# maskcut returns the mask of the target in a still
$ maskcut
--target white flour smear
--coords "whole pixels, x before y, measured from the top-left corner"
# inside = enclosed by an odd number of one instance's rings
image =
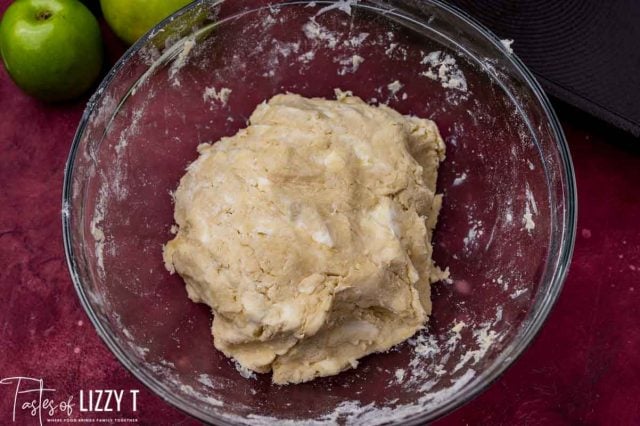
[[[467,82],[463,72],[459,69],[455,58],[449,54],[439,51],[433,51],[423,57],[422,64],[426,65],[428,69],[420,74],[434,80],[440,82],[443,88],[454,89],[463,92],[467,92]]]
[[[209,87],[204,89],[203,95],[203,99],[206,103],[206,101],[213,101],[225,106],[227,105],[232,90],[228,88],[223,87],[218,90],[214,87]]]
[[[503,39],[502,38],[501,43],[505,49],[509,54],[513,54],[513,50],[512,46],[514,42],[514,40],[512,39]]]
[[[538,208],[534,197],[531,191],[528,183],[526,184],[525,193],[526,198],[525,203],[525,210],[522,221],[525,229],[530,233],[535,229],[535,223],[533,219],[533,216],[538,214]]]

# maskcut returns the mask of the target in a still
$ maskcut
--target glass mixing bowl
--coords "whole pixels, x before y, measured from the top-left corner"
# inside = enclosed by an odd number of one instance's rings
[[[69,156],[64,185],[63,225],[67,258],[77,292],[98,333],[126,368],[164,399],[201,420],[214,423],[276,424],[283,420],[359,424],[417,424],[437,418],[463,404],[495,380],[525,349],[543,324],[560,291],[572,253],[576,220],[575,183],[569,152],[557,119],[540,87],[507,45],[458,11],[437,1],[270,2],[236,0],[195,2],[163,22],[133,46],[113,68],[87,106]],[[187,165],[197,157],[196,145],[228,136],[243,128],[256,105],[282,91],[331,98],[336,88],[350,91],[373,104],[385,103],[401,112],[435,120],[447,144],[447,159],[441,166],[438,187],[445,199],[434,240],[436,262],[451,271],[451,280],[433,285],[433,313],[425,331],[388,352],[365,357],[356,369],[305,384],[281,386],[271,384],[269,375],[248,375],[213,347],[210,331],[211,317],[208,307],[189,302],[180,276],[172,276],[162,267],[162,245],[172,237],[172,194]]]

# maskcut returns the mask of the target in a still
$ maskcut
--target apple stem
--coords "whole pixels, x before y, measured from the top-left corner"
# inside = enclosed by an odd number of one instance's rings
[[[50,11],[46,10],[42,10],[37,13],[36,19],[40,21],[43,21],[49,19],[52,15],[52,13]]]

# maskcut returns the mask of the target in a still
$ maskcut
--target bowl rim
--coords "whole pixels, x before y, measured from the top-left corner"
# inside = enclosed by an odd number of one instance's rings
[[[548,291],[542,297],[539,310],[531,317],[508,357],[499,356],[493,369],[483,372],[473,379],[478,384],[458,393],[446,403],[426,412],[421,412],[398,420],[407,425],[415,425],[440,418],[456,410],[482,393],[511,367],[538,335],[556,302],[566,279],[574,249],[577,225],[578,203],[575,174],[568,144],[558,118],[547,96],[534,76],[515,54],[504,54],[503,59],[508,60],[523,77],[544,112],[552,133],[562,166],[562,197],[565,207],[562,217],[560,242],[557,250],[559,254]],[[226,0],[196,0],[180,9],[160,22],[128,48],[106,75],[87,103],[74,137],[65,166],[62,196],[62,232],[66,261],[73,284],[83,308],[102,340],[122,365],[153,393],[183,412],[205,422],[210,422],[212,415],[219,424],[232,425],[230,420],[191,404],[176,395],[163,383],[150,376],[146,371],[137,367],[130,361],[122,347],[110,334],[99,320],[92,307],[77,270],[77,260],[71,242],[71,202],[74,192],[72,183],[74,172],[74,161],[89,120],[95,111],[104,92],[124,65],[162,28],[175,19],[207,2],[211,8],[223,4]],[[453,15],[470,26],[500,51],[506,50],[499,37],[458,7],[447,4],[440,0],[423,0],[427,4]],[[275,0],[239,13],[243,14],[268,7],[273,3],[285,6],[311,3],[311,0]],[[342,0],[317,0],[316,4],[330,5]],[[372,0],[372,8],[382,8],[378,1]],[[413,15],[401,9],[403,18]],[[359,0],[355,0],[353,5],[359,7]],[[235,17],[237,13],[226,19]]]

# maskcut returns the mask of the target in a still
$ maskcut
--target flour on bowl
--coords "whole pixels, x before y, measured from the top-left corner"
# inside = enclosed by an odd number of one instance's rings
[[[324,7],[317,12],[316,15],[317,16],[332,10],[339,10],[351,16],[352,11],[352,7],[356,5],[361,0],[337,0],[335,3]]]
[[[310,18],[308,22],[303,25],[303,29],[304,33],[308,39],[313,40],[325,44],[330,48],[335,48],[339,41],[336,34],[325,27],[319,24],[314,18]]]
[[[240,374],[240,375],[246,379],[256,379],[256,374],[251,370],[243,366],[239,363],[238,362],[234,362],[235,367],[236,369]]]
[[[510,296],[511,299],[515,299],[519,297],[528,291],[528,289],[524,288],[519,288],[521,289],[516,289]]]
[[[423,57],[422,64],[427,65],[428,69],[420,74],[434,80],[440,82],[443,88],[454,89],[463,92],[467,92],[467,82],[464,75],[457,65],[455,58],[449,54],[441,51],[433,51]]]
[[[397,80],[396,80],[386,86],[389,92],[391,97],[396,97],[397,93],[405,86]]]
[[[535,223],[533,220],[533,214],[538,215],[538,208],[534,197],[531,191],[528,183],[526,184],[525,193],[526,197],[525,210],[523,217],[524,228],[529,232],[533,231],[535,228]]]
[[[97,201],[96,202],[96,207],[90,225],[90,231],[95,241],[94,248],[97,264],[98,273],[102,279],[105,273],[104,266],[105,235],[101,226],[105,216],[106,201],[108,193],[108,187],[105,181],[100,188]]]
[[[232,90],[226,87],[223,87],[218,90],[214,87],[206,87],[203,93],[203,99],[206,103],[206,101],[215,101],[222,105],[222,106],[226,106],[229,99],[229,97],[232,92]]]
[[[191,37],[187,37],[182,43],[182,49],[178,55],[178,57],[172,63],[169,72],[169,78],[171,81],[173,86],[177,87],[181,85],[177,75],[181,68],[187,63],[187,59],[192,50],[196,44],[195,38]]]
[[[501,43],[505,49],[509,54],[512,54],[513,52],[512,45],[514,42],[514,40],[512,39],[503,39],[502,38]]]
[[[338,75],[344,75],[348,73],[355,73],[359,67],[365,60],[363,57],[356,54],[343,58],[337,58],[337,62],[343,67],[337,71]]]
[[[501,337],[493,330],[490,328],[495,324],[491,323],[485,323],[478,329],[473,331],[473,335],[477,344],[477,349],[467,351],[457,365],[454,367],[453,372],[456,372],[473,360],[473,363],[477,363],[484,357],[491,346]]]
[[[466,172],[463,172],[462,174],[455,178],[452,184],[452,186],[458,186],[465,182],[467,178],[467,176]]]

